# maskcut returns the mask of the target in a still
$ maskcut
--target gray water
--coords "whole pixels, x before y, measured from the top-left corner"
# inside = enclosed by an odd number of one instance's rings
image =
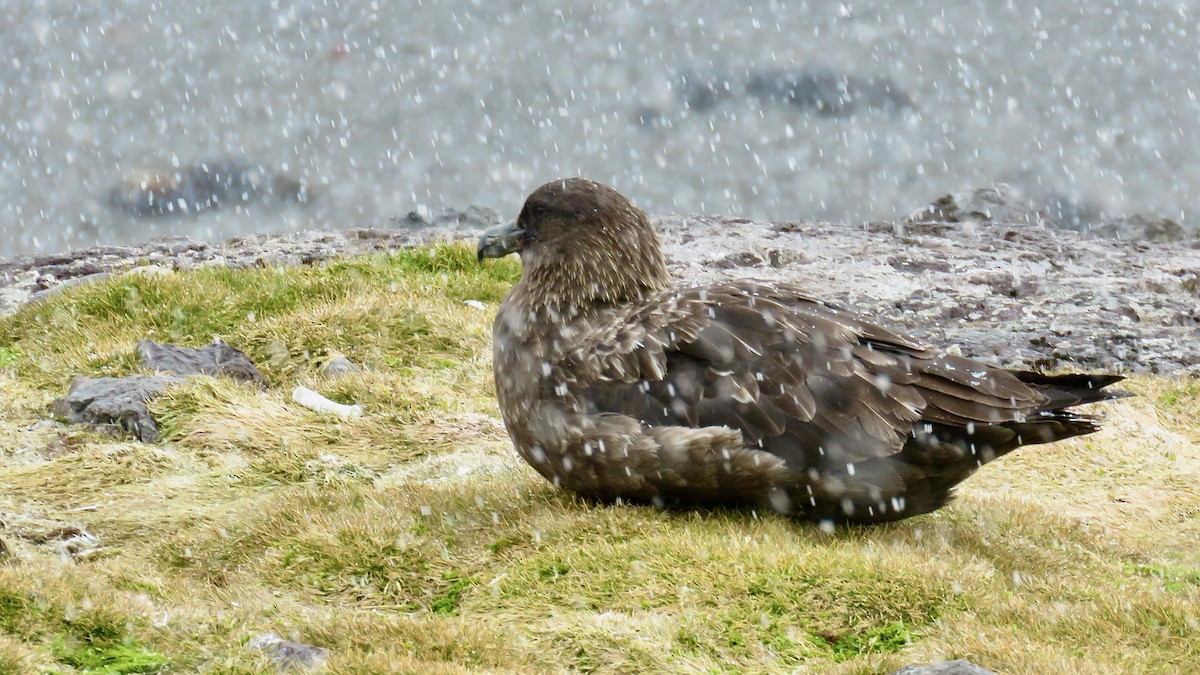
[[[1195,2],[882,2],[625,2],[576,3],[431,0],[412,2],[237,0],[77,3],[73,0],[1,0],[0,19],[0,254],[133,241],[171,233],[213,238],[249,232],[317,227],[380,226],[415,209],[481,204],[512,217],[531,188],[558,176],[584,175],[611,183],[650,212],[706,212],[775,219],[813,218],[850,222],[901,217],[942,193],[1003,180],[1037,195],[1057,195],[1108,213],[1162,215],[1198,228],[1193,206],[1200,184],[1200,33]],[[105,197],[123,175],[140,168],[168,168],[213,159],[259,163],[318,186],[313,203],[238,206],[193,216],[144,218],[110,208]],[[819,64],[859,77],[889,77],[916,102],[912,109],[837,117],[737,96],[709,110],[688,109],[679,99],[679,71],[727,73],[734,89],[754,71]]]

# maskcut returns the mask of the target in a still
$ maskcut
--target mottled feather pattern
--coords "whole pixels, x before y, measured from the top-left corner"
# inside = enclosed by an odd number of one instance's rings
[[[672,285],[649,220],[612,189],[580,178],[549,183],[531,195],[515,227],[522,233],[524,276],[503,304],[495,324],[494,358],[501,411],[518,452],[553,483],[594,498],[673,504],[751,504],[805,517],[877,522],[926,513],[945,504],[955,486],[982,465],[1022,445],[1044,443],[1094,431],[1094,422],[1068,408],[1121,395],[1100,390],[1121,378],[1113,375],[1048,375],[1006,370],[932,349],[843,308],[816,300],[794,285],[751,281]]]

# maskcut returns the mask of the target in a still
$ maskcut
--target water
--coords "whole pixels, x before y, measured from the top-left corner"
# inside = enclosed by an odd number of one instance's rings
[[[716,3],[608,1],[566,9],[547,1],[424,0],[420,2],[218,0],[202,3],[131,0],[102,7],[59,0],[2,0],[0,15],[0,254],[139,240],[167,233],[213,238],[254,231],[376,225],[420,207],[486,205],[511,217],[532,187],[555,177],[580,174],[612,183],[651,212],[709,212],[778,219],[814,218],[852,222],[900,217],[947,191],[1000,180],[1107,212],[1164,215],[1197,228],[1191,205],[1200,188],[1200,57],[1196,2],[782,2]],[[210,159],[260,163],[317,186],[315,202],[253,205],[182,217],[141,218],[108,207],[105,196],[124,174],[142,168],[170,168]],[[705,111],[685,109],[673,84],[680,70],[727,73],[735,90],[759,70],[820,64],[860,77],[889,77],[915,100],[914,110],[835,117],[740,96]]]

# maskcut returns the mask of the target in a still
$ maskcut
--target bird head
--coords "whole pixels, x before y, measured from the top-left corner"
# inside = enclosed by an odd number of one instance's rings
[[[625,197],[607,185],[577,177],[554,180],[543,185],[530,194],[515,222],[488,230],[480,239],[477,251],[479,259],[500,257],[515,252],[520,255],[523,267],[522,280],[537,289],[548,301],[558,300],[580,304],[591,302],[617,303],[643,297],[647,292],[664,288],[670,283],[659,240],[646,215]]]

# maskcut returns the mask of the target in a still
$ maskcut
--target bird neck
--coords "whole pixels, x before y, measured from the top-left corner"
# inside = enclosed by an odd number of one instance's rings
[[[644,300],[654,294],[670,287],[671,279],[656,234],[649,230],[635,242],[625,242],[623,246],[617,247],[601,241],[574,244],[563,252],[554,252],[542,260],[525,261],[525,273],[519,283],[524,287],[520,295],[535,303],[530,309],[542,308],[557,321],[568,321],[600,309]]]

